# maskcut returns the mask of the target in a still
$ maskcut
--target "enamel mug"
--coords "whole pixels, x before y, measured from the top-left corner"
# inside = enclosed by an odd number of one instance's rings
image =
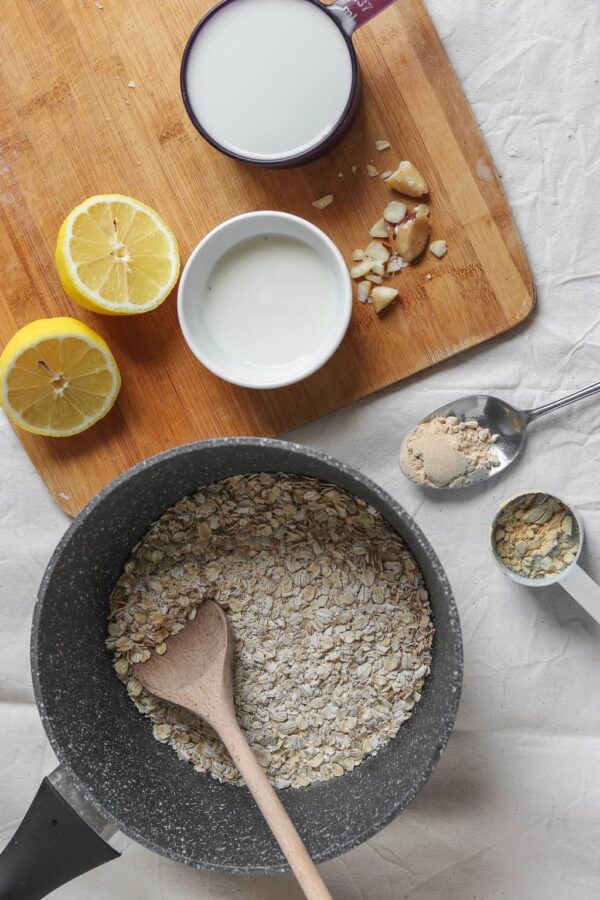
[[[360,72],[352,41],[353,32],[391,4],[392,0],[339,0],[328,6],[316,0],[223,0],[203,17],[192,32],[184,51],[181,68],[181,88],[184,104],[192,122],[203,138],[224,154],[241,161],[272,168],[294,167],[315,160],[333,148],[347,132],[357,112],[360,95]]]

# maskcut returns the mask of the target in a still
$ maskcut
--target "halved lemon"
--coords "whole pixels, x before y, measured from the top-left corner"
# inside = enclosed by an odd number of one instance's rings
[[[110,194],[90,197],[70,212],[59,230],[55,258],[60,279],[66,294],[80,305],[95,312],[112,315],[128,315],[144,313],[155,308],[165,300],[177,280],[180,262],[176,239],[168,227],[155,211],[138,200],[119,194]]]
[[[104,416],[114,404],[121,384],[119,369],[105,341],[91,329],[77,320],[67,317],[36,320],[21,329],[13,336],[0,355],[0,405],[16,425],[30,432],[48,436],[68,436],[80,433]]]

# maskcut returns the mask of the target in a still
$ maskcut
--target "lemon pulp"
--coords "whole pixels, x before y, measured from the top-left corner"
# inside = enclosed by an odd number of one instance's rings
[[[115,315],[139,314],[155,308],[166,299],[177,279],[179,271],[179,253],[174,235],[154,210],[139,201],[123,195],[113,194],[91,197],[71,211],[61,226],[58,236],[55,258],[60,280],[67,294],[80,305],[96,312]]]
[[[15,424],[31,432],[49,436],[66,436],[79,433],[92,425],[108,412],[115,402],[121,383],[118,367],[105,341],[91,329],[77,320],[65,316],[33,322],[18,331],[0,354],[0,398],[2,407]]]

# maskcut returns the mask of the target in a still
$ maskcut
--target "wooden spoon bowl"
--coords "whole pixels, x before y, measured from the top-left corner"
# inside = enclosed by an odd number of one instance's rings
[[[199,608],[195,619],[178,634],[168,638],[166,655],[153,654],[147,662],[134,666],[136,678],[155,696],[188,709],[208,722],[219,735],[250,790],[306,896],[310,900],[332,900],[329,892],[280,800],[247,742],[237,722],[233,699],[233,659],[234,643],[229,623],[222,609],[213,600],[206,600]]]

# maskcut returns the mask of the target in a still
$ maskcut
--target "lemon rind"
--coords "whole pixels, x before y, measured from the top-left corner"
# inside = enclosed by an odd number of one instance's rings
[[[180,262],[176,238],[171,230],[160,216],[150,207],[134,198],[120,194],[106,194],[89,197],[70,212],[59,231],[57,246],[57,251],[75,290],[80,297],[70,297],[81,305],[93,311],[104,311],[119,315],[135,315],[151,311],[161,305],[171,292],[179,276]],[[76,268],[72,262],[68,248],[72,237],[73,225],[78,216],[88,211],[89,207],[97,203],[111,203],[113,202],[125,203],[147,214],[167,237],[170,244],[171,253],[169,257],[173,265],[172,275],[166,286],[153,301],[142,306],[129,303],[112,303],[104,298],[96,291],[91,289],[80,279]]]
[[[86,430],[106,415],[112,408],[117,398],[121,385],[121,379],[118,366],[110,350],[105,347],[103,339],[99,341],[92,341],[77,330],[48,335],[28,342],[20,347],[18,353],[7,365],[0,386],[0,405],[11,421],[20,428],[30,433],[50,437],[67,437],[79,434]],[[86,417],[77,428],[65,431],[37,428],[24,421],[19,412],[12,407],[8,398],[7,385],[9,374],[15,366],[18,359],[23,353],[34,348],[49,337],[64,339],[73,338],[83,341],[87,341],[89,345],[101,353],[106,363],[106,367],[113,379],[113,386],[106,398],[106,402],[96,415]]]

